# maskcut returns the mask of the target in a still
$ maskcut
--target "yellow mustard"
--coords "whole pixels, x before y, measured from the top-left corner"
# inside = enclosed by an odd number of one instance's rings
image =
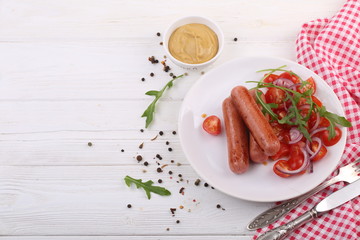
[[[178,60],[186,63],[193,64],[197,64],[206,62],[213,58],[217,54],[219,46],[218,40],[217,36],[214,31],[204,24],[193,23],[191,24],[187,24],[180,27],[175,30],[170,37],[168,45],[169,50],[172,56]]]

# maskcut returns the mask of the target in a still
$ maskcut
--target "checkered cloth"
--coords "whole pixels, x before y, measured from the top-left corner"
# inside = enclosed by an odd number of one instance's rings
[[[341,10],[332,19],[320,19],[304,24],[296,42],[297,46],[297,58],[299,63],[312,70],[324,79],[333,90],[340,100],[345,111],[346,118],[351,122],[353,126],[349,128],[345,150],[342,158],[338,167],[351,162],[360,157],[360,39],[360,0],[348,0]],[[356,240],[360,240],[360,196],[353,200],[337,208],[294,231],[288,238],[290,240],[346,240],[344,239]],[[317,203],[333,192],[341,188],[345,183],[340,183],[329,187],[309,199],[304,203],[292,211],[284,218],[265,228],[258,230],[253,239],[256,239],[259,234],[285,223],[295,218],[306,211],[310,209]]]

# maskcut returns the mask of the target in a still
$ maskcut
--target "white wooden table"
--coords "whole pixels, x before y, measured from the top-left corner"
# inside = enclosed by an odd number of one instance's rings
[[[153,98],[143,95],[147,90],[158,89],[171,79],[167,73],[163,72],[160,64],[152,64],[146,59],[153,55],[160,60],[164,59],[164,49],[160,45],[161,37],[155,36],[157,32],[163,33],[171,21],[186,15],[205,15],[218,22],[225,34],[225,48],[219,60],[206,71],[234,58],[253,55],[277,56],[295,60],[295,39],[303,23],[317,18],[332,17],[346,0],[239,0],[227,1],[197,0],[118,1],[112,0],[0,0],[0,239],[82,239],[128,239],[132,240],[149,239],[251,239],[253,233],[246,230],[246,225],[252,218],[273,204],[248,202],[230,197],[208,187],[194,185],[194,181],[199,178],[186,160],[176,135],[178,110],[187,91],[200,76],[201,72],[191,72],[173,87],[158,104],[154,124],[143,132],[145,118],[139,117]],[[154,195],[149,201],[142,190],[127,187],[122,179],[127,175],[152,181],[169,189],[173,194],[169,197]],[[162,155],[161,164],[169,164],[162,173],[157,173],[156,154]],[[184,72],[168,61],[175,76]],[[139,164],[135,157],[140,154],[144,159]],[[164,135],[150,141],[162,130]],[[171,215],[170,208],[176,208],[175,217]],[[181,187],[185,187],[184,196],[178,192]],[[147,161],[151,164],[145,168],[143,161]],[[225,210],[216,208],[217,204],[221,205]],[[173,171],[172,180],[167,172]],[[164,183],[157,183],[157,179],[162,179]],[[155,73],[154,77],[148,76],[151,72]],[[182,174],[183,182],[178,175]]]

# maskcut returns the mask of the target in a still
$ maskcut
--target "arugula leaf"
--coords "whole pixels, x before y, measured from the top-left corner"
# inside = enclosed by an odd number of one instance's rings
[[[269,72],[259,81],[247,81],[247,83],[255,83],[258,85],[252,89],[266,88],[271,87],[277,88],[282,90],[286,92],[286,97],[284,101],[291,101],[292,105],[287,111],[287,114],[281,119],[273,112],[272,108],[277,108],[277,104],[268,104],[262,101],[260,92],[256,94],[257,100],[261,105],[264,113],[268,113],[272,118],[274,120],[278,121],[278,123],[283,124],[293,125],[297,127],[300,132],[310,141],[311,141],[310,135],[307,129],[307,122],[310,118],[312,111],[319,112],[320,116],[326,118],[330,124],[327,128],[329,132],[329,139],[330,139],[336,136],[335,129],[336,124],[346,127],[351,127],[351,123],[345,118],[330,112],[328,112],[324,106],[320,107],[314,103],[312,99],[313,89],[309,89],[302,93],[293,90],[288,88],[275,85],[272,83],[266,83],[262,81],[271,74],[277,71],[283,71],[298,77],[300,80],[300,86],[305,87],[309,82],[302,80],[299,76],[292,72],[284,69],[283,68],[287,66],[282,66],[275,69],[268,69],[257,71],[258,72],[262,72],[266,71]],[[302,116],[297,106],[302,99],[305,99],[306,103],[310,105],[309,111],[306,116]]]
[[[155,111],[155,106],[158,100],[160,99],[167,88],[171,88],[173,85],[173,81],[184,76],[184,74],[183,74],[179,76],[175,78],[174,78],[167,83],[162,89],[158,91],[156,90],[151,90],[145,93],[145,94],[150,96],[154,96],[155,98],[153,101],[143,113],[141,117],[146,117],[146,123],[145,128],[147,128],[153,120]]]
[[[320,108],[319,106],[318,111],[321,117],[325,117],[329,122],[330,124],[327,129],[328,129],[329,133],[329,140],[335,137],[336,134],[335,129],[335,124],[338,124],[345,127],[351,127],[352,125],[346,118],[339,116],[326,110],[325,106],[323,106]]]
[[[279,106],[276,104],[272,103],[268,104],[264,102],[261,98],[261,95],[264,94],[260,91],[256,91],[256,97],[257,101],[262,107],[262,111],[269,114],[273,119],[277,119],[278,118],[276,114],[272,111],[272,108],[276,108]]]
[[[153,181],[150,180],[146,182],[142,182],[142,179],[135,179],[129,176],[126,176],[124,179],[125,182],[128,187],[130,187],[132,183],[136,185],[137,188],[143,188],[145,191],[148,198],[149,200],[151,197],[151,192],[163,196],[167,196],[171,195],[171,192],[166,189],[162,187],[156,186],[151,186],[153,185]]]

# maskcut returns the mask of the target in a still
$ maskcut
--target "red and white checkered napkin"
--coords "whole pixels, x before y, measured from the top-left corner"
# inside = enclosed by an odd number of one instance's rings
[[[326,81],[332,88],[340,100],[344,109],[346,117],[354,125],[348,131],[347,141],[344,154],[340,162],[339,167],[348,163],[360,157],[360,40],[360,0],[349,0],[337,14],[332,19],[320,19],[304,24],[296,42],[297,46],[297,58],[299,63],[314,71]],[[342,240],[347,239],[356,240],[360,240],[360,197],[357,198],[337,208],[296,230],[287,238],[290,240]],[[257,231],[254,240],[261,233],[285,223],[310,209],[317,203],[331,193],[343,186],[343,182],[330,187],[309,199],[286,216],[273,224]]]

